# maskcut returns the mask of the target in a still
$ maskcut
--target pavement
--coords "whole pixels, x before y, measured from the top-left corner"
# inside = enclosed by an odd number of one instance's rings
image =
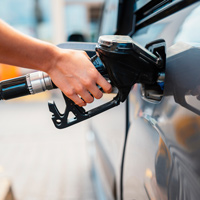
[[[16,100],[4,101],[0,101],[0,167],[11,181],[13,190],[16,200],[96,200],[90,176],[90,164],[88,150],[88,145],[86,139],[87,135],[87,122],[84,122],[66,129],[60,130],[55,128],[51,120],[51,114],[48,109],[47,103],[48,99],[54,98],[59,104],[59,108],[64,108],[64,104],[58,96],[57,92],[52,93],[46,93],[34,97],[22,98]]]

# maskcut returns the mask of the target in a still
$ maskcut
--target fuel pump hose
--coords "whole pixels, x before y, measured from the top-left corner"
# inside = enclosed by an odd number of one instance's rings
[[[51,80],[51,78],[44,72],[39,71],[37,72],[31,73],[26,75],[11,79],[5,80],[0,82],[0,100],[7,100],[24,96],[28,95],[33,94],[39,93],[44,91],[49,90],[56,88],[56,87]]]

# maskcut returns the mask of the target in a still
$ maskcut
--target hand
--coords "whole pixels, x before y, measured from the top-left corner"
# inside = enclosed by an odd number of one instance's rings
[[[107,93],[111,92],[112,87],[103,77],[96,69],[89,59],[88,55],[83,51],[71,50],[67,50],[59,49],[57,58],[54,64],[49,68],[47,72],[50,76],[55,85],[60,88],[63,93],[69,98],[75,102],[78,106],[84,106],[88,103],[93,102],[94,98],[99,99],[102,97],[102,93],[97,86],[98,85]],[[91,93],[93,96],[92,98]]]

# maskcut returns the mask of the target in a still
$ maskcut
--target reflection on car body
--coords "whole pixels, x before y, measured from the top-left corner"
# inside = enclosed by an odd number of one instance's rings
[[[198,90],[198,89],[200,85],[200,79],[199,75],[200,71],[199,65],[200,61],[200,49],[199,47],[195,47],[188,44],[182,43],[176,43],[176,44],[169,48],[168,52],[167,65],[165,81],[166,81],[165,88],[165,94],[166,96],[173,95],[176,102],[183,106],[184,107],[196,113],[196,114],[200,114],[200,106],[199,108],[200,102],[195,100],[194,96],[197,96],[197,100],[200,94]]]

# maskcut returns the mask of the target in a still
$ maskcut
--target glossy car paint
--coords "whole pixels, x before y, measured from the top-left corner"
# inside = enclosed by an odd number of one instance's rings
[[[123,195],[124,199],[135,199],[139,200],[148,199],[161,199],[182,200],[186,199],[195,200],[199,199],[200,193],[200,184],[199,180],[200,172],[200,117],[188,109],[176,103],[173,95],[164,96],[160,102],[149,102],[143,99],[141,95],[141,85],[135,85],[129,96],[130,102],[129,112],[130,118],[130,125],[127,142],[124,168],[123,191]],[[122,146],[124,141],[125,129],[125,104],[119,106],[91,120],[91,131],[94,138],[94,147],[96,154],[93,155],[93,161],[92,170],[94,179],[98,186],[96,189],[102,193],[99,199],[120,199],[120,168],[122,152]],[[167,49],[179,41],[188,42],[195,46],[200,44],[200,3],[198,2],[155,23],[139,30],[133,35],[133,39],[143,46],[155,39],[163,38],[166,41]],[[170,87],[179,87],[181,86],[169,81],[176,77],[173,73],[180,74],[179,78],[188,81],[182,82],[185,84],[196,79],[197,73],[186,73],[191,68],[178,68],[174,70],[167,65],[165,88]],[[198,87],[193,96],[189,94],[185,94],[185,98],[191,96],[189,104],[198,109],[200,104],[196,98],[199,92]],[[190,78],[189,80],[187,74],[189,74]],[[184,70],[184,74],[180,72]]]

